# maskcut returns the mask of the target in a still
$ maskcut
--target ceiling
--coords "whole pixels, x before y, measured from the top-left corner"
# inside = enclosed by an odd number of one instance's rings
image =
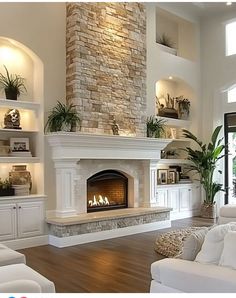
[[[191,4],[193,5],[194,9],[199,16],[204,17],[226,13],[232,11],[236,11],[236,3],[233,2],[232,5],[228,6],[227,7],[226,2],[192,2]]]

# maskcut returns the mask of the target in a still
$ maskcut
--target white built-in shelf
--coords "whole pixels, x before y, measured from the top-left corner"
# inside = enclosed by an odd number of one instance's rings
[[[29,199],[36,199],[41,198],[45,199],[46,197],[45,195],[41,194],[29,194],[31,195],[19,196],[15,196],[17,195],[11,196],[0,196],[0,201],[3,200],[14,200]]]
[[[21,133],[35,133],[39,132],[36,130],[32,130],[16,129],[7,129],[1,128],[0,131],[0,133],[5,132],[5,133],[9,133],[10,132],[15,134],[18,133],[16,134]]]
[[[188,128],[190,126],[191,122],[192,121],[179,119],[163,117],[157,115],[156,117],[159,119],[162,119],[166,121],[165,125],[167,126],[174,127]]]
[[[23,109],[36,111],[39,110],[40,106],[41,105],[37,102],[27,101],[14,100],[4,99],[0,98],[0,107],[4,107],[15,108]]]
[[[0,157],[0,163],[38,163],[40,162],[40,158],[36,157],[17,157],[7,156],[3,156],[5,157]]]
[[[175,165],[186,164],[190,164],[191,162],[189,160],[185,159],[173,159],[169,158],[171,159],[161,159],[159,160],[159,164],[168,165]]]
[[[157,189],[159,188],[163,189],[161,188],[167,188],[174,187],[172,188],[178,187],[182,187],[191,186],[195,184],[192,182],[188,182],[190,183],[180,183],[164,184],[157,184]]]
[[[178,138],[174,139],[171,139],[173,143],[174,142],[185,142],[183,143],[187,142],[190,142],[190,139],[184,138]]]

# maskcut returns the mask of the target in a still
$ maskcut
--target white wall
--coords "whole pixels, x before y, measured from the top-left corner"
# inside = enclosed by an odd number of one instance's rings
[[[23,44],[32,50],[42,61],[44,65],[44,100],[45,120],[47,117],[47,113],[55,104],[57,100],[65,101],[65,97],[66,57],[65,47],[66,33],[66,10],[65,3],[0,3],[0,36],[11,38]],[[55,176],[49,148],[45,141],[45,192],[48,196],[47,209],[55,209]]]

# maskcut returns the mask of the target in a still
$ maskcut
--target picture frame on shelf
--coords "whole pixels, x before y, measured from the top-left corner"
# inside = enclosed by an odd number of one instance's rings
[[[177,174],[175,170],[168,170],[168,183],[171,184],[175,184],[176,182],[176,180]]]
[[[168,180],[168,170],[166,169],[159,169],[157,173],[157,183],[160,184],[167,184]]]
[[[10,138],[10,147],[12,152],[29,152],[29,138]]]

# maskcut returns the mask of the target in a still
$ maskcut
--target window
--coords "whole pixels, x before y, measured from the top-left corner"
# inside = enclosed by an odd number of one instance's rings
[[[227,99],[228,103],[231,103],[236,102],[236,86],[234,86],[234,87],[227,91]]]
[[[236,54],[236,37],[235,39],[236,31],[236,21],[235,21],[226,25],[226,56],[228,56]]]

